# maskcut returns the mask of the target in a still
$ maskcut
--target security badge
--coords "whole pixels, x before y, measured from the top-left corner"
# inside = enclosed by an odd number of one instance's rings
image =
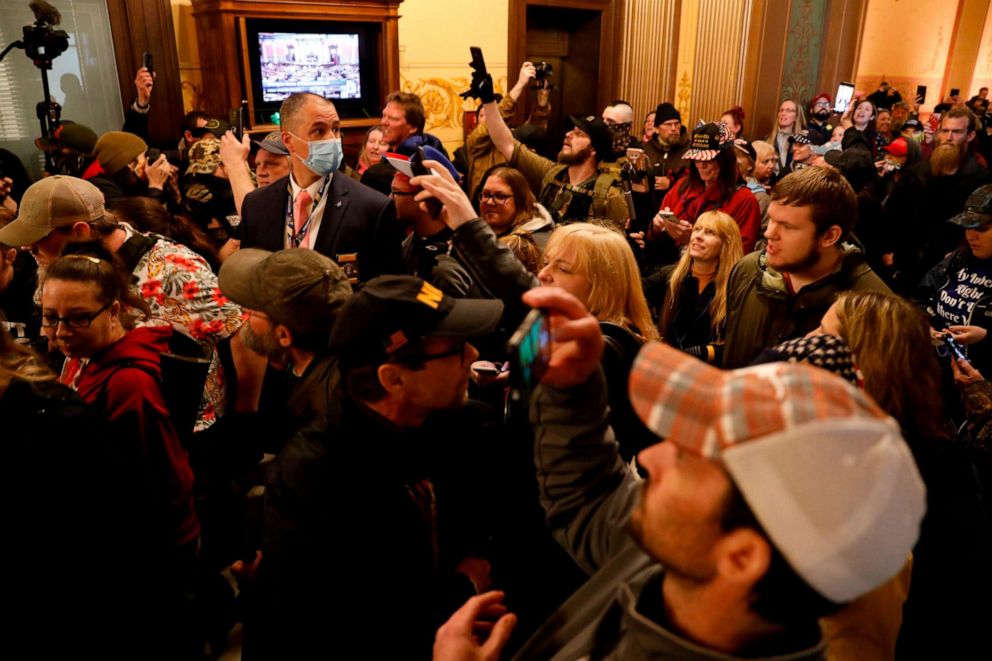
[[[359,268],[358,253],[345,253],[335,255],[335,260],[341,268],[351,284],[354,285],[359,282]]]

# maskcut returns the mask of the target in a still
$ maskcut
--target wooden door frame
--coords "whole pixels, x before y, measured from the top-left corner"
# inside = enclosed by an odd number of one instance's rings
[[[148,131],[150,143],[155,144],[178,137],[179,125],[184,113],[179,64],[171,4],[169,0],[107,0],[107,4],[122,105],[125,113],[136,97],[134,78],[141,65],[143,51],[153,53],[155,81],[150,103]]]
[[[601,13],[600,36],[600,50],[597,74],[598,79],[597,92],[597,113],[618,96],[619,74],[615,65],[622,60],[623,11],[622,0],[509,0],[508,11],[508,42],[507,59],[508,80],[514,78],[514,72],[518,71],[526,57],[527,8],[531,6],[540,6],[565,9],[575,9],[596,11]]]

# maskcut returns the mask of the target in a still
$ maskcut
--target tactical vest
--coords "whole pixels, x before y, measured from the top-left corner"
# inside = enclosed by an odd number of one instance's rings
[[[584,186],[573,186],[566,181],[562,181],[558,178],[569,166],[560,163],[547,171],[543,179],[539,201],[550,213],[555,223],[560,224],[583,221],[589,218],[605,218],[607,211],[607,195],[611,186],[619,185],[619,174],[604,166],[599,167],[592,190]]]

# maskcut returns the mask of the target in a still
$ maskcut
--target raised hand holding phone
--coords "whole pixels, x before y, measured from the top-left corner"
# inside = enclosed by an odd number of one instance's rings
[[[459,94],[463,98],[477,98],[483,104],[495,101],[495,95],[492,77],[487,70],[481,49],[473,46],[470,50],[472,57],[470,64],[473,70],[472,78],[469,90]]]

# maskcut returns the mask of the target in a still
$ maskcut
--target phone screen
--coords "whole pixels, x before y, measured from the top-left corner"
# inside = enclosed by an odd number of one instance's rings
[[[835,98],[834,112],[844,113],[847,109],[853,96],[854,90],[855,88],[853,83],[843,82],[838,85],[838,89]]]
[[[543,376],[550,361],[551,349],[550,323],[546,311],[539,309],[532,309],[510,340],[507,347],[511,362],[510,374],[511,386],[511,395],[516,401],[528,397]]]

